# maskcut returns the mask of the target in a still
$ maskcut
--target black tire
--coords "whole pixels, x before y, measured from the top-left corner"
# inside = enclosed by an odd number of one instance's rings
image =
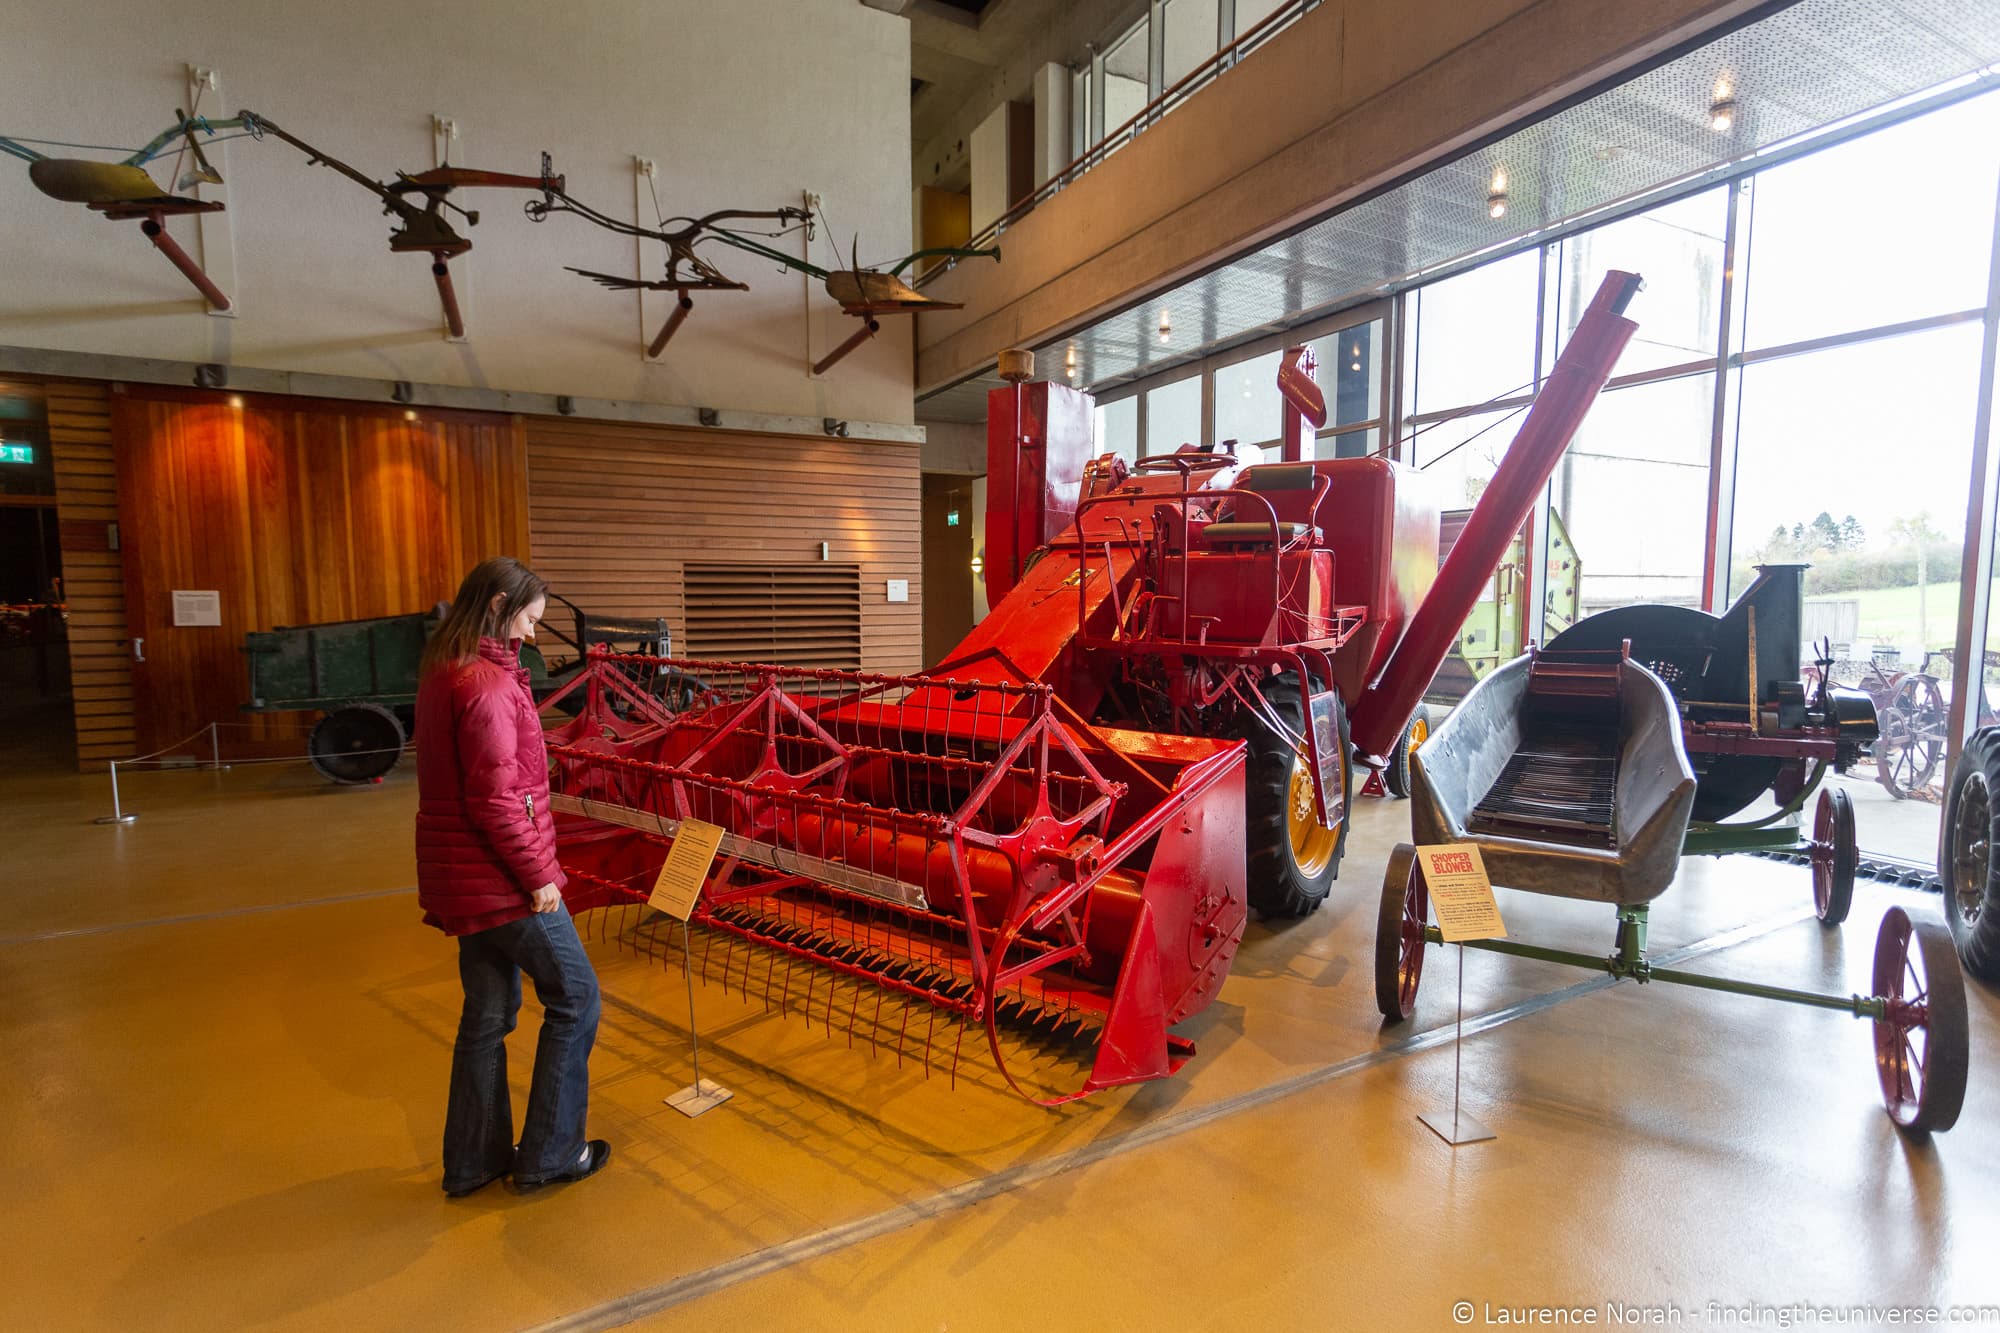
[[[368,783],[386,774],[398,764],[407,737],[393,712],[374,703],[352,704],[329,712],[315,725],[307,741],[307,756],[313,767],[331,781],[342,784]]]
[[[1960,757],[1949,784],[1944,808],[1939,873],[1943,888],[1944,916],[1965,971],[1984,982],[2000,982],[2000,885],[1991,849],[2000,829],[2000,728],[1986,728],[1975,733]]]
[[[1420,703],[1401,736],[1382,773],[1383,786],[1395,798],[1407,798],[1411,792],[1410,763],[1412,753],[1428,738],[1431,722],[1427,707]]]
[[[1342,814],[1329,847],[1322,845],[1302,863],[1292,838],[1293,777],[1295,766],[1309,785],[1303,761],[1289,742],[1247,711],[1239,733],[1247,743],[1246,784],[1247,900],[1265,918],[1298,918],[1310,914],[1324,902],[1336,877],[1344,850],[1352,803],[1352,768],[1346,712],[1336,696],[1337,745],[1341,780]],[[1288,672],[1260,681],[1261,692],[1279,721],[1293,734],[1303,735],[1306,712],[1297,679]]]

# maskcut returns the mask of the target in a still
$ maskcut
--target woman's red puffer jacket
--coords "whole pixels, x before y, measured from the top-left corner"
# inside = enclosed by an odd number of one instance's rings
[[[416,705],[419,801],[415,824],[419,901],[427,922],[454,936],[483,931],[531,914],[531,892],[545,884],[561,886],[567,881],[558,866],[543,732],[528,684],[529,673],[518,665],[519,643],[482,639],[477,659],[432,670],[421,682]]]

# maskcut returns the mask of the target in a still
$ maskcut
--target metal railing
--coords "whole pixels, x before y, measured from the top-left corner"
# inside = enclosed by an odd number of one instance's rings
[[[1006,229],[1110,156],[1223,73],[1294,20],[1318,6],[1323,0],[1288,0],[1270,14],[1220,48],[1120,125],[1107,131],[1104,136],[966,242],[967,249],[991,246]],[[918,277],[913,284],[920,288],[951,264],[937,264]]]

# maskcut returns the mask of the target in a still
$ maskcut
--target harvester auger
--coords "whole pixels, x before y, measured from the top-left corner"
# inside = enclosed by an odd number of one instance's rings
[[[947,659],[923,675],[893,676],[598,653],[569,689],[586,697],[574,718],[548,714],[555,811],[573,910],[643,902],[683,819],[721,826],[725,837],[692,919],[720,936],[821,968],[984,1029],[998,1069],[1022,1094],[1049,1105],[1176,1071],[1194,1046],[1168,1030],[1206,1007],[1223,983],[1253,906],[1269,916],[1303,916],[1325,899],[1343,850],[1354,763],[1376,766],[1392,751],[1463,621],[1636,327],[1621,312],[1641,285],[1633,274],[1608,275],[1444,566],[1436,567],[1437,517],[1414,470],[1377,457],[1253,465],[1192,445],[1129,470],[1112,455],[1091,459],[1091,399],[1059,384],[1015,382],[989,396],[988,615]],[[1091,1046],[1082,1085],[1043,1096],[1018,1081],[1001,1030],[1022,1028]],[[661,707],[632,678],[666,670],[683,682],[679,710]]]

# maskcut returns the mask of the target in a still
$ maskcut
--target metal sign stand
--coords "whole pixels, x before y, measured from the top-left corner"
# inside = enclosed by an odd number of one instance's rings
[[[691,967],[691,935],[688,921],[683,919],[684,976],[687,984],[689,1008],[689,1024],[693,1056],[694,1082],[665,1099],[665,1103],[690,1118],[695,1118],[731,1099],[733,1092],[711,1081],[702,1079],[699,1072],[699,1043],[694,1004]]]
[[[1421,1113],[1417,1119],[1452,1147],[1496,1139],[1495,1133],[1480,1121],[1462,1113],[1460,1102],[1460,1083],[1462,1064],[1464,945],[1459,943],[1457,1013],[1454,1046],[1453,1104],[1448,1118],[1440,1113]]]

